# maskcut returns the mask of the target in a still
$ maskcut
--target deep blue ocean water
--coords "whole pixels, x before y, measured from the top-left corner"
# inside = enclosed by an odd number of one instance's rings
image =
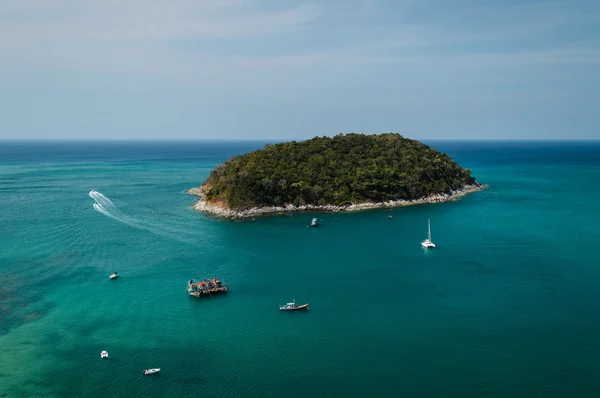
[[[600,177],[600,142],[429,142],[432,147],[447,153],[491,188],[451,203],[337,214],[296,213],[293,217],[267,217],[235,223],[198,213],[191,208],[195,199],[184,191],[201,184],[214,166],[231,156],[264,146],[260,142],[179,142],[0,142],[0,396],[135,397],[339,396],[476,397],[600,397]],[[185,290],[189,278],[222,277],[230,287],[229,295],[198,300],[188,297]],[[281,313],[277,306],[292,299],[312,303],[309,313]],[[94,188],[115,204],[105,203],[108,213],[96,212],[88,192]],[[425,252],[420,246],[430,218],[436,250]],[[160,366],[161,374],[144,377],[141,370]],[[321,218],[321,228],[307,228],[313,215]],[[115,270],[122,276],[114,282],[107,278]],[[109,351],[110,360],[100,360],[101,350]]]

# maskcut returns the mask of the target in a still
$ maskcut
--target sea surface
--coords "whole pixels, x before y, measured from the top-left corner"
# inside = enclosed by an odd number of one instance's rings
[[[293,217],[273,216],[233,223],[193,211],[194,198],[184,191],[201,184],[214,166],[231,156],[264,147],[261,142],[40,142],[0,142],[0,397],[8,397],[434,397],[600,397],[600,142],[427,142],[436,149],[446,152],[490,188],[454,202],[347,214],[294,213]],[[231,287],[228,295],[196,300],[185,293],[188,279],[220,277]],[[277,306],[293,299],[311,304],[310,312],[280,313]],[[436,250],[424,251],[420,246],[430,219]],[[142,369],[161,367],[159,375],[143,376]],[[322,220],[319,229],[306,227],[315,216]],[[107,279],[114,270],[122,276],[116,281]],[[111,359],[100,360],[100,351],[107,350]],[[103,196],[89,197],[92,188]]]

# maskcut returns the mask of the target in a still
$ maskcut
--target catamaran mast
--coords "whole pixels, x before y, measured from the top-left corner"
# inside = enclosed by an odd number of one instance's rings
[[[430,219],[428,219],[428,238],[431,243],[431,236],[430,223]]]

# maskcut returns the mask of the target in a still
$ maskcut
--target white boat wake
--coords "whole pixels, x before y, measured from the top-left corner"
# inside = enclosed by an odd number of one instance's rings
[[[197,239],[189,238],[185,236],[195,235],[185,231],[174,229],[164,225],[154,226],[133,217],[123,214],[113,202],[101,193],[95,190],[91,190],[88,195],[95,201],[93,208],[98,212],[116,221],[137,229],[144,230],[163,237],[185,243],[194,245],[198,245]]]
[[[91,190],[88,195],[95,200],[95,202],[101,205],[106,208],[116,209],[116,207],[112,201],[99,192],[95,190]]]
[[[100,213],[112,219],[130,226],[141,229],[146,229],[141,224],[131,220],[130,218],[122,215],[118,216],[109,212],[101,203],[97,202],[93,204],[94,209]]]

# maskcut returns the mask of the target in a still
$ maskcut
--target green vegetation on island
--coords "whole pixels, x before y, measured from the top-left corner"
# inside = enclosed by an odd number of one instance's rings
[[[418,141],[405,138],[398,134],[387,133],[378,135],[349,134],[332,137],[318,137],[300,142],[295,141],[269,145],[262,149],[231,158],[224,163],[215,167],[200,189],[205,203],[225,209],[237,211],[269,206],[283,206],[291,204],[297,207],[305,205],[320,206],[332,205],[339,206],[372,202],[378,203],[394,200],[413,200],[438,194],[451,194],[467,186],[478,185],[470,170],[461,167],[448,156]]]

